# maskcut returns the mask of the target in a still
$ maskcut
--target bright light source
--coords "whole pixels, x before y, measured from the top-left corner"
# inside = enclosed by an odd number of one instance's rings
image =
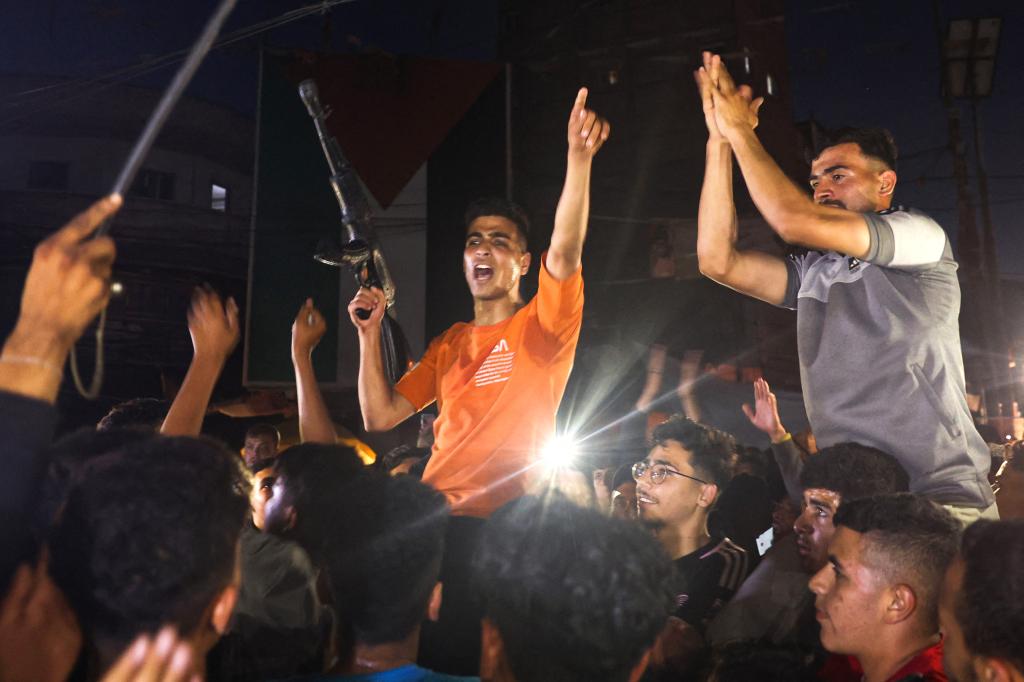
[[[553,437],[542,449],[540,455],[541,460],[545,467],[552,471],[571,467],[575,462],[578,452],[577,445],[570,436],[563,434]]]

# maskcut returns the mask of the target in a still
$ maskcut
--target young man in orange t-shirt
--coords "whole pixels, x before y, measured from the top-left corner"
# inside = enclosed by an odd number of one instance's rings
[[[610,125],[585,107],[587,90],[580,89],[569,118],[567,172],[549,248],[542,257],[537,297],[525,304],[520,295],[520,279],[531,267],[525,215],[509,201],[476,202],[467,213],[464,273],[474,301],[474,320],[456,324],[432,342],[420,362],[393,387],[387,382],[380,359],[379,327],[384,311],[384,295],[379,289],[360,289],[347,308],[360,340],[359,400],[366,429],[372,431],[388,430],[436,400],[439,408],[433,451],[423,479],[446,495],[456,515],[483,517],[526,491],[537,450],[553,435],[556,412],[571,369],[581,323],[583,300],[581,256],[588,218],[591,161],[610,133]],[[372,310],[367,320],[358,319],[355,309]]]
[[[470,558],[485,517],[503,504],[523,495],[530,485],[538,451],[554,433],[555,416],[570,373],[581,326],[583,302],[581,256],[588,220],[590,176],[593,157],[608,137],[611,126],[586,107],[587,89],[579,90],[567,126],[568,149],[566,178],[556,212],[550,245],[541,259],[538,293],[528,304],[520,296],[520,280],[531,265],[526,216],[514,203],[497,200],[475,202],[467,212],[463,269],[474,303],[474,320],[456,324],[432,341],[420,362],[393,387],[386,379],[381,360],[379,328],[386,304],[380,289],[360,289],[347,308],[360,340],[359,402],[367,431],[388,430],[436,400],[440,411],[434,425],[435,443],[423,480],[445,494],[453,510],[441,578],[446,586],[438,630],[424,628],[420,663],[440,672],[476,675],[479,655],[479,613],[464,599]],[[358,319],[356,309],[372,310],[368,320]]]

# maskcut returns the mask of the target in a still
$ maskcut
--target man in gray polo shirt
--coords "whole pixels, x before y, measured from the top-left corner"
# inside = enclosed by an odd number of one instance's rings
[[[852,130],[840,136],[812,162],[810,178],[813,201],[785,175],[760,144],[754,131],[761,99],[753,99],[749,86],[736,87],[716,54],[704,53],[704,66],[696,72],[709,133],[705,173],[698,218],[698,255],[701,272],[719,283],[767,302],[797,310],[800,370],[807,413],[819,446],[854,440],[894,455],[911,476],[911,490],[947,506],[965,522],[997,515],[987,476],[991,456],[975,428],[966,402],[958,323],[960,291],[950,244],[942,228],[926,215],[891,204],[896,181],[896,148],[887,130]],[[788,260],[760,252],[736,250],[736,219],[731,186],[733,154],[757,208],[783,241],[809,250]]]

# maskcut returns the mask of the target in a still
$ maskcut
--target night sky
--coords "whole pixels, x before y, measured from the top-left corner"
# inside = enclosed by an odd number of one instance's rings
[[[797,0],[787,3],[786,26],[796,121],[813,118],[827,127],[848,124],[885,126],[892,130],[902,153],[897,201],[928,211],[956,236],[955,190],[940,88],[939,52],[931,1],[894,2],[825,0]],[[190,45],[214,3],[194,0],[163,3],[122,0],[43,0],[31,3],[7,3],[0,27],[0,72],[93,78]],[[264,33],[267,46],[340,51],[382,50],[399,53],[483,60],[494,59],[498,48],[498,2],[491,0],[358,0],[331,8],[328,21],[319,13]],[[1003,21],[992,95],[978,106],[982,153],[987,170],[1000,269],[1007,275],[1024,278],[1024,238],[1017,218],[1024,206],[1024,135],[1019,121],[1024,105],[1020,74],[1024,65],[1024,3],[941,0],[942,27],[949,18],[999,16]],[[251,114],[255,106],[257,36],[214,51],[202,68],[188,93]],[[308,3],[265,0],[241,0],[226,28],[225,34],[304,6]],[[44,106],[60,93],[29,96],[0,92],[0,122]],[[165,66],[128,82],[161,88],[174,71]],[[961,102],[970,173],[974,174],[970,107]]]
[[[941,223],[956,241],[956,206],[951,155],[947,149],[947,120],[940,92],[941,66],[931,1],[893,2],[843,2],[836,0],[803,0],[787,3],[786,24],[794,102],[794,116],[798,121],[814,118],[826,126],[867,125],[888,127],[895,136],[901,155],[896,201],[925,210]],[[1024,278],[1024,232],[1020,216],[1024,206],[1024,124],[1020,121],[1024,103],[1020,74],[1024,71],[1024,3],[944,0],[941,4],[943,34],[947,20],[964,17],[1003,17],[992,94],[978,105],[982,156],[989,176],[989,190],[999,266],[1004,273]],[[959,104],[970,175],[975,174],[971,109],[966,102]]]

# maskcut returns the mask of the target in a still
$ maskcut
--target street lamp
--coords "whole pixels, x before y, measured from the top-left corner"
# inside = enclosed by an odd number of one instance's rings
[[[971,98],[988,97],[991,93],[996,54],[1001,26],[1001,18],[992,17],[988,18],[973,18],[952,20],[949,25],[944,51],[947,64],[947,83],[951,96],[959,98],[967,97]]]

